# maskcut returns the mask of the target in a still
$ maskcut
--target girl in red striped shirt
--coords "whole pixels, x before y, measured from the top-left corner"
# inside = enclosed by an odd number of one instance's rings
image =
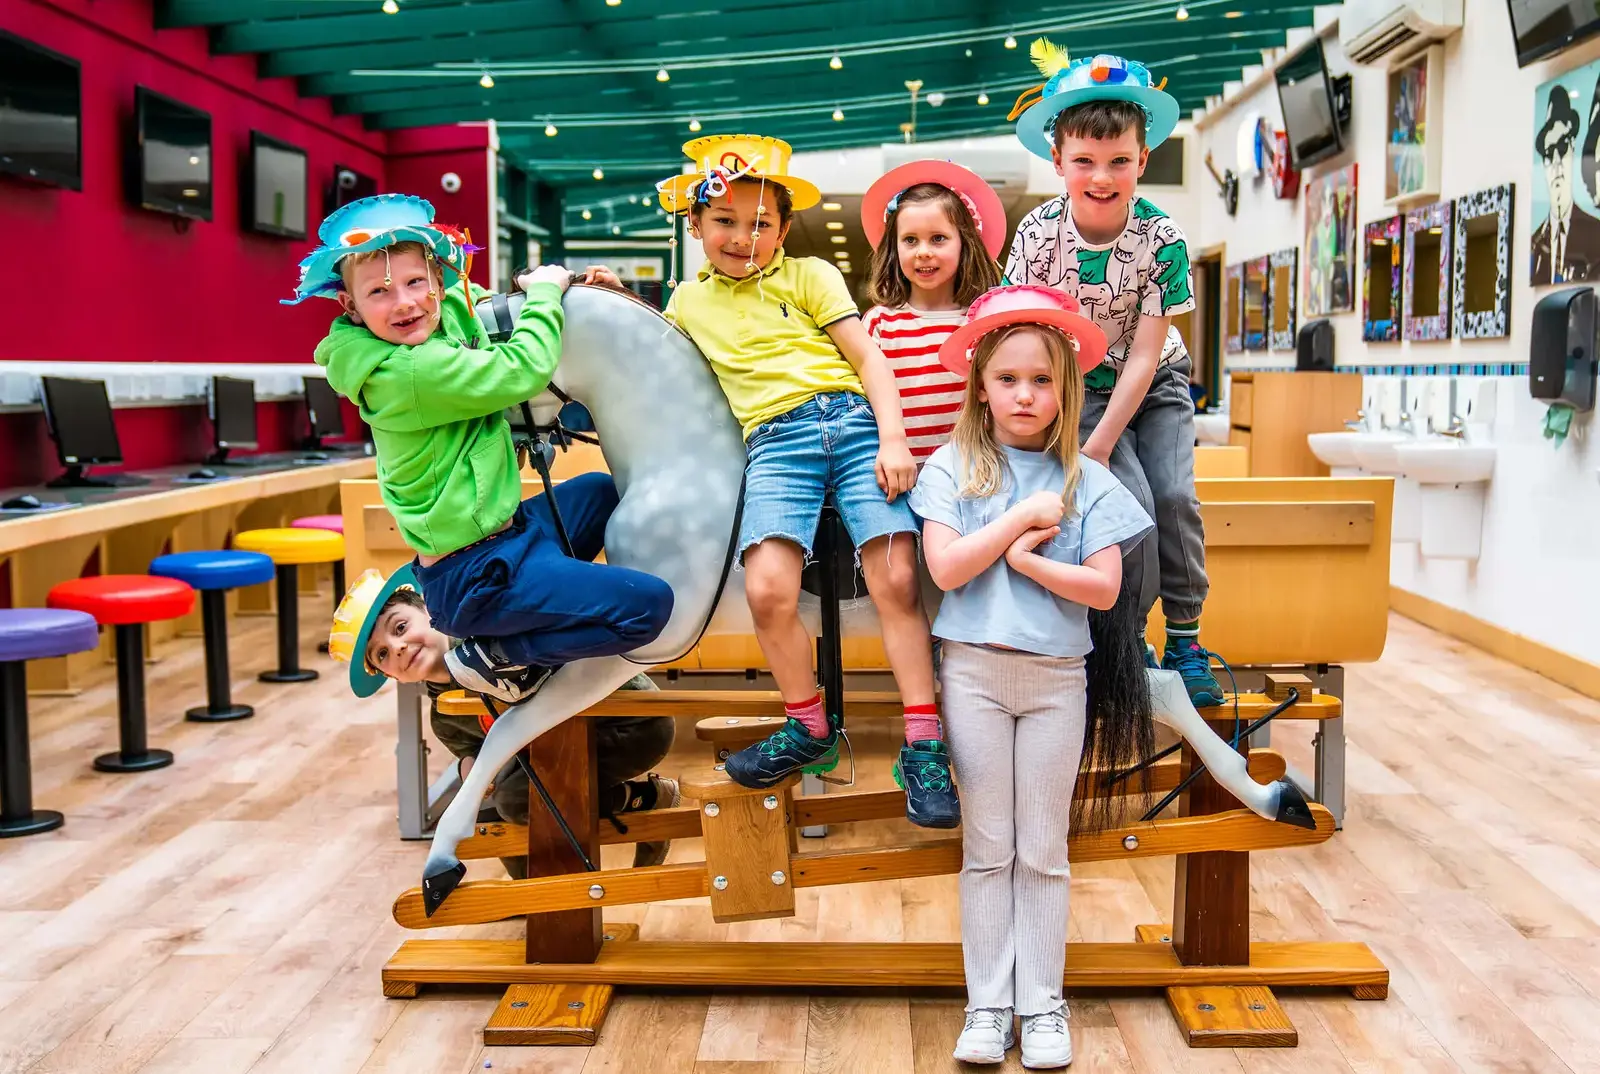
[[[1006,219],[1000,198],[972,171],[947,161],[923,160],[897,167],[876,181],[862,199],[863,227],[874,248],[869,291],[873,304],[863,323],[895,374],[910,451],[919,466],[949,438],[961,408],[965,382],[942,367],[937,357],[941,344],[966,321],[966,310],[977,297],[1001,283],[1001,271],[995,260],[1005,244]]]

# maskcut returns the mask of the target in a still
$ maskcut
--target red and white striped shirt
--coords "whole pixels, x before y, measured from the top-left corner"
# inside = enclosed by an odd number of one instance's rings
[[[950,438],[965,395],[965,381],[940,365],[937,356],[940,346],[966,319],[966,310],[922,312],[908,306],[895,309],[874,305],[864,319],[864,327],[885,356],[896,379],[910,451],[919,465]]]

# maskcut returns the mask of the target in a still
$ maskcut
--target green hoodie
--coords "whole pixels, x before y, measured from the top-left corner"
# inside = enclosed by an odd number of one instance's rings
[[[421,555],[443,556],[495,533],[509,520],[521,501],[521,485],[511,433],[504,411],[538,395],[548,385],[560,355],[563,320],[561,288],[548,282],[531,286],[511,337],[502,343],[471,345],[484,336],[475,314],[458,288],[450,288],[441,302],[441,325],[425,343],[412,347],[389,344],[341,314],[313,355],[337,393],[355,402],[373,434],[381,495],[406,543]],[[474,303],[490,293],[473,286]]]

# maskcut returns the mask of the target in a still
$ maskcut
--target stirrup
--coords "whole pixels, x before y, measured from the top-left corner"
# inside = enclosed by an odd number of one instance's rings
[[[844,744],[849,756],[850,766],[848,779],[839,779],[826,774],[834,770],[839,764],[839,751],[836,743],[823,758],[813,764],[802,766],[802,773],[816,776],[821,782],[843,787],[851,787],[855,785],[855,768],[852,745],[845,729],[842,724],[836,729],[840,739]]]

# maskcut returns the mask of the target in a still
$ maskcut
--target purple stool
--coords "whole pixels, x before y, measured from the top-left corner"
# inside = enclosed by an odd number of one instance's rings
[[[33,809],[26,683],[26,660],[52,658],[95,649],[99,643],[99,630],[95,617],[79,610],[31,609],[0,609],[0,838],[29,835],[52,830],[64,824],[62,813]]]
[[[299,517],[291,523],[291,528],[310,529],[319,529],[344,534],[344,522],[342,513]],[[345,595],[345,562],[341,559],[334,562],[332,566],[333,586],[333,603],[335,612]],[[318,644],[318,652],[328,653],[328,642],[325,640]]]

